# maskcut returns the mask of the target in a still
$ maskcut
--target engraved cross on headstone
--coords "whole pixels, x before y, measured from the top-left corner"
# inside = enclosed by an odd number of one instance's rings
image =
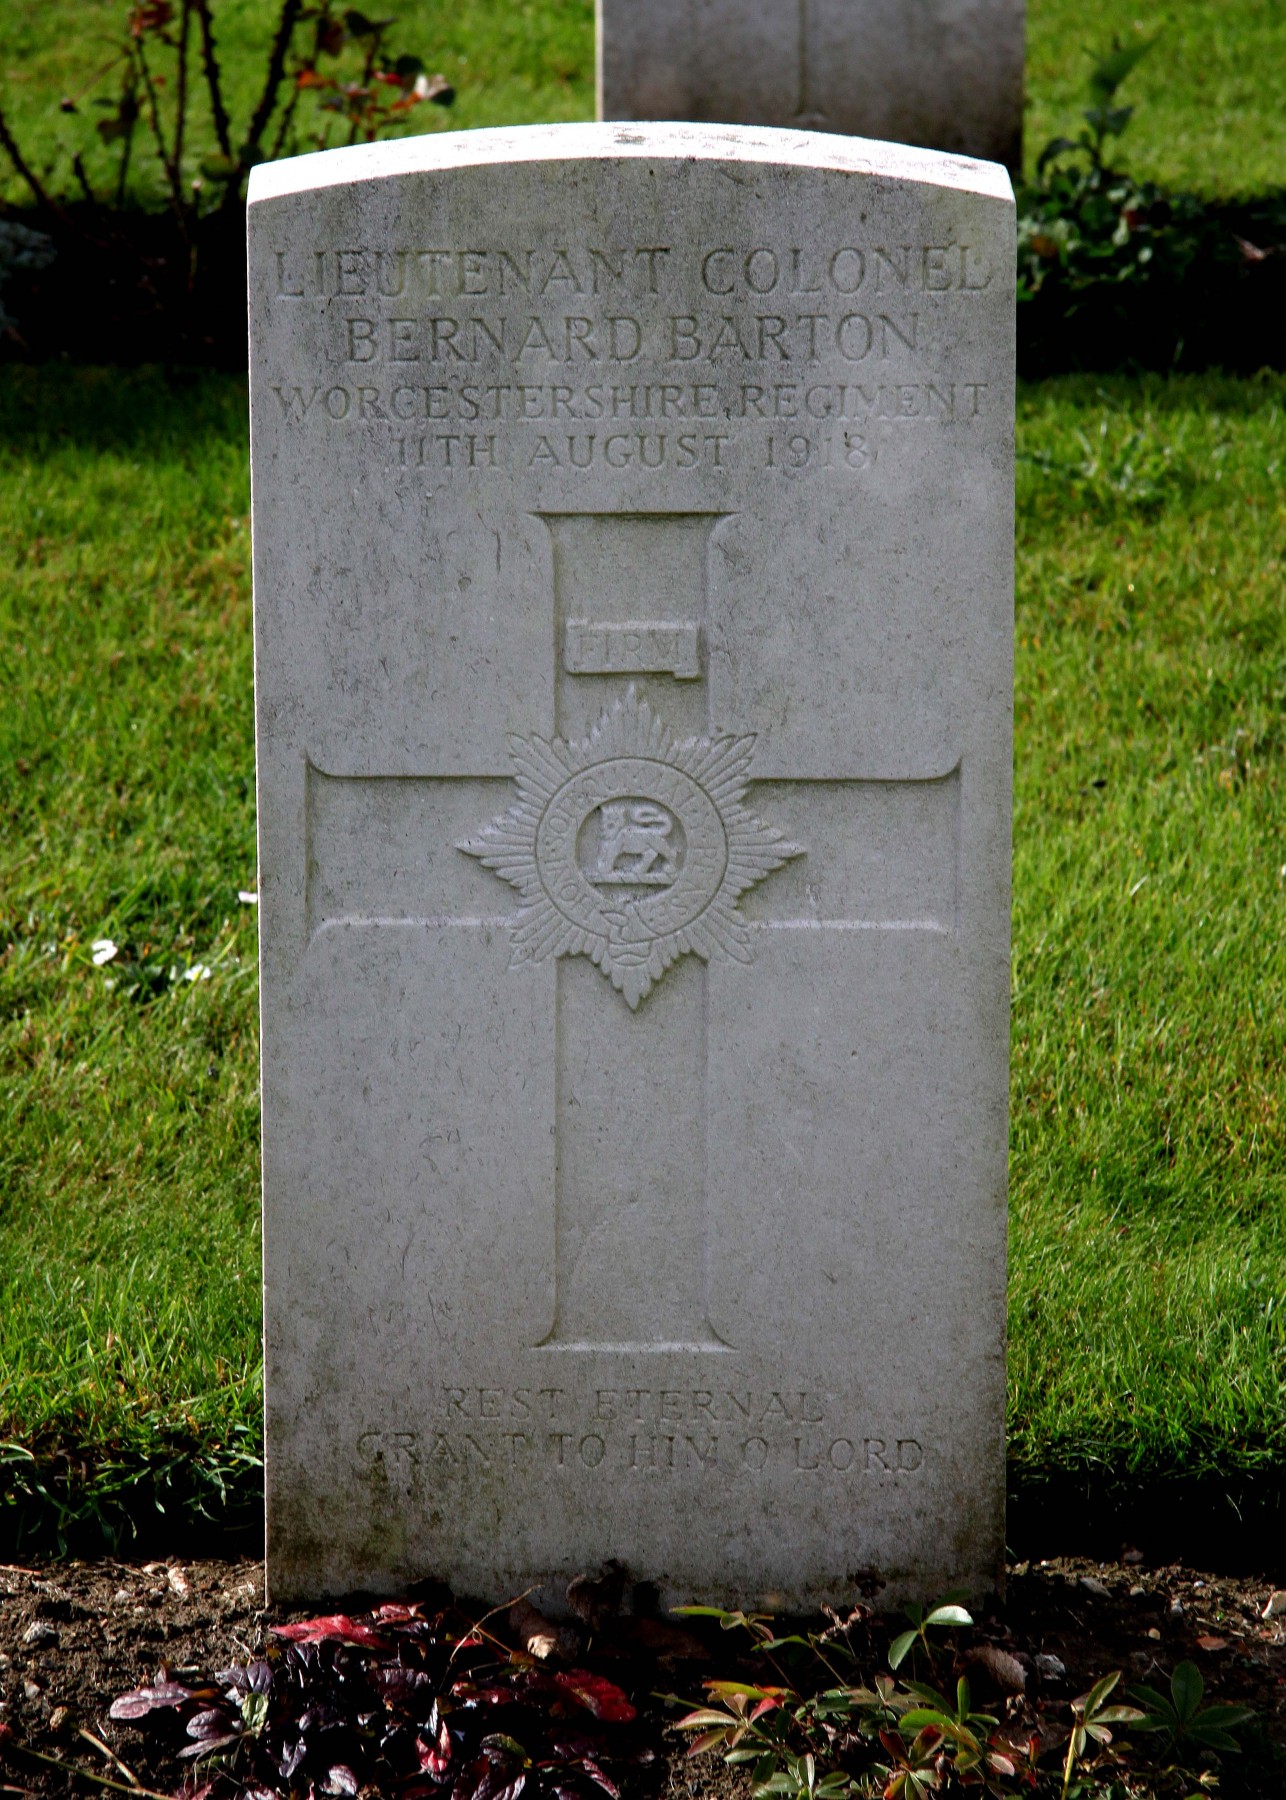
[[[553,715],[510,743],[513,766],[484,779],[440,769],[409,777],[306,770],[308,937],[339,926],[489,933],[519,980],[534,963],[555,964],[555,1218],[553,1315],[531,1338],[542,1349],[729,1350],[711,1321],[706,1213],[708,984],[732,970],[749,974],[770,934],[868,930],[949,933],[955,931],[959,770],[953,762],[904,774],[839,770],[752,780],[753,734],[736,735],[711,714],[709,564],[723,514],[542,514],[552,552]],[[506,901],[506,881],[522,896],[517,913]],[[656,1109],[652,1094],[682,1097]]]

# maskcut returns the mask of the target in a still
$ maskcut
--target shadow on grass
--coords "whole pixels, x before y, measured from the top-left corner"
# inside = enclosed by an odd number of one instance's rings
[[[1047,399],[1078,408],[1118,410],[1135,416],[1147,412],[1159,417],[1190,414],[1197,404],[1206,412],[1250,418],[1281,409],[1286,398],[1281,371],[1265,368],[1252,375],[1229,374],[1218,370],[1169,374],[1151,372],[1129,373],[1073,372],[1019,380],[1020,408],[1024,399],[1037,403]]]
[[[1227,1472],[1126,1476],[1109,1471],[1036,1473],[1010,1467],[1006,1539],[1012,1559],[1036,1561],[1052,1556],[1084,1556],[1099,1561],[1117,1560],[1125,1550],[1137,1550],[1150,1567],[1178,1562],[1208,1573],[1234,1576],[1267,1575],[1277,1584],[1286,1577],[1286,1469],[1275,1467]]]
[[[1010,1465],[1006,1543],[1012,1560],[1081,1556],[1109,1562],[1134,1549],[1150,1567],[1179,1563],[1209,1573],[1234,1576],[1264,1575],[1276,1584],[1286,1581],[1286,1468],[1126,1477],[1111,1471],[1040,1473]],[[86,1483],[87,1466],[22,1473],[0,1470],[0,1558],[39,1555],[159,1557],[263,1555],[263,1469],[250,1465],[212,1478],[196,1459],[117,1470],[109,1492]]]
[[[11,364],[0,369],[0,444],[21,455],[44,454],[64,443],[87,449],[169,459],[190,449],[194,442],[211,438],[225,442],[248,437],[248,393],[246,376],[200,368],[148,365],[127,369],[66,363],[39,365]]]

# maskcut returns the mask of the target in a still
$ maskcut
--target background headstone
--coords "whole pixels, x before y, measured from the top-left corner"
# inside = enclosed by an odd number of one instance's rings
[[[1015,173],[1021,163],[1025,0],[597,0],[598,114],[605,120],[653,119],[745,123],[862,135],[1002,161]]]
[[[798,132],[599,125],[431,136],[258,167],[251,188],[252,421],[260,857],[269,1577],[276,1598],[395,1587],[430,1571],[490,1596],[619,1558],[670,1596],[797,1607],[847,1592],[855,1570],[878,1566],[895,1592],[996,1579],[1003,1548],[1005,1213],[1012,613],[1013,202],[1003,170],[895,147]]]

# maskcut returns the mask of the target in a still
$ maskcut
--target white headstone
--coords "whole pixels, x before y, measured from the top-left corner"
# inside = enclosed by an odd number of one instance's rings
[[[886,145],[764,130],[580,125],[431,136],[258,167],[250,203],[270,1591],[279,1599],[399,1586],[430,1571],[492,1597],[618,1559],[673,1597],[796,1606],[847,1594],[855,1570],[877,1567],[897,1591],[994,1581],[1002,1560],[1012,572],[1013,204],[1004,170]]]
[[[1016,172],[1021,161],[1025,0],[597,0],[598,111],[600,119],[723,121],[862,135],[999,160]]]

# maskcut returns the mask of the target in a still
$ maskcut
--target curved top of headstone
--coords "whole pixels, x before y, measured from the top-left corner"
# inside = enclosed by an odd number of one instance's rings
[[[1005,200],[1013,198],[1009,177],[1003,165],[896,143],[792,129],[685,123],[599,123],[550,124],[428,134],[328,150],[258,165],[251,172],[248,201],[252,204],[307,191],[419,173],[506,163],[584,159],[671,158],[752,165],[764,163],[851,172],[885,180],[915,183]]]

